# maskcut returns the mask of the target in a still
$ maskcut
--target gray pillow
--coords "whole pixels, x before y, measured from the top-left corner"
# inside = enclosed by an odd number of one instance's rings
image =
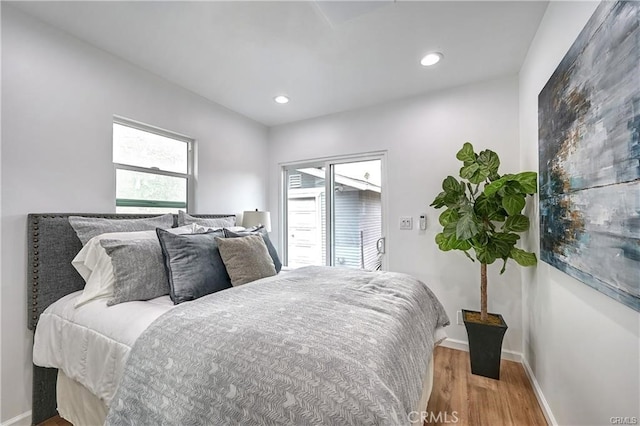
[[[153,230],[157,228],[170,229],[173,225],[173,216],[171,213],[151,218],[133,219],[117,219],[97,218],[77,216],[69,216],[69,222],[75,231],[83,246],[92,238],[103,233],[116,232],[124,232]]]
[[[220,228],[231,227],[235,226],[236,222],[236,216],[229,216],[221,218],[201,218],[190,216],[185,212],[179,209],[178,216],[178,226],[186,225],[194,223],[203,226],[213,228]]]
[[[233,238],[246,236],[251,235],[261,235],[264,241],[272,260],[275,267],[276,273],[279,273],[282,268],[282,264],[279,258],[277,251],[270,240],[268,234],[263,226],[258,227],[250,230],[234,232],[224,228],[225,238]]]
[[[231,281],[221,257],[215,237],[223,237],[223,231],[209,231],[205,233],[194,234],[176,235],[158,228],[156,231],[161,245],[164,264],[168,278],[171,299],[176,304],[195,299],[231,287]]]
[[[260,279],[276,275],[276,270],[272,259],[267,249],[264,239],[259,235],[249,235],[249,236],[233,238],[216,238],[221,256],[233,286],[242,285]]]
[[[104,239],[99,242],[111,258],[115,278],[113,297],[107,302],[108,306],[130,301],[141,300],[147,300],[169,294],[169,285],[163,262],[162,251],[156,239],[121,240],[114,239]]]

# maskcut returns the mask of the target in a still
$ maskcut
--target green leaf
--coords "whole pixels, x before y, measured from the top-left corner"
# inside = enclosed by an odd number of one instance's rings
[[[442,187],[444,191],[448,194],[458,194],[462,192],[461,186],[459,182],[452,176],[448,176],[443,182]]]
[[[473,204],[470,202],[463,205],[459,208],[459,212],[461,215],[464,214],[468,214],[473,213],[474,209],[473,208]]]
[[[465,251],[471,249],[472,246],[470,242],[466,240],[459,240],[455,239],[455,241],[451,241],[452,247],[455,249]]]
[[[497,173],[500,163],[498,155],[494,152],[490,150],[484,150],[478,155],[477,162],[480,166],[486,169],[488,173],[487,176],[491,174]]]
[[[445,200],[446,193],[444,192],[440,192],[436,197],[432,203],[429,205],[438,209],[446,205]]]
[[[515,175],[514,178],[521,186],[524,192],[528,194],[533,194],[537,192],[537,172],[522,172]]]
[[[507,218],[502,229],[505,231],[519,232],[523,232],[529,230],[530,222],[528,217],[524,215],[520,214],[516,214]]]
[[[465,252],[471,248],[471,244],[467,241],[461,241],[456,239],[455,235],[446,236],[443,232],[436,235],[435,240],[438,245],[439,249],[443,251],[458,250],[466,251]]]
[[[496,261],[497,256],[489,250],[486,248],[474,248],[474,249],[476,253],[476,258],[482,263],[491,264]]]
[[[523,189],[523,188],[517,181],[513,180],[508,180],[503,188],[504,192],[504,195],[526,195],[526,193]]]
[[[474,175],[478,170],[481,167],[476,163],[472,163],[470,164],[465,166],[460,169],[460,176],[464,179],[469,179],[474,176]]]
[[[465,198],[463,194],[458,192],[459,193],[446,193],[445,197],[444,198],[444,202],[447,207],[452,208],[459,207],[461,203],[464,199]]]
[[[484,167],[480,167],[470,178],[468,178],[469,182],[473,183],[474,184],[479,184],[485,181],[488,177],[490,173],[490,171]]]
[[[443,233],[438,233],[435,238],[435,240],[440,250],[444,251],[448,251],[452,250],[452,248],[449,243],[448,239],[445,237]]]
[[[503,177],[497,180],[492,182],[484,187],[484,192],[485,196],[489,197],[493,195],[499,191],[505,184],[506,183],[508,178],[504,175]]]
[[[444,226],[443,232],[444,236],[444,237],[448,238],[456,235],[457,223],[458,222],[451,222]]]
[[[474,209],[477,215],[483,218],[489,218],[490,215],[500,208],[500,206],[494,197],[487,197],[483,194],[480,194],[476,200],[475,204]]]
[[[523,195],[513,194],[505,195],[502,201],[502,205],[503,207],[509,215],[515,215],[520,213],[526,204],[525,199]]]
[[[486,232],[479,232],[471,241],[474,248],[480,248],[484,246],[488,243],[489,239],[489,238]]]
[[[537,261],[536,255],[533,253],[527,252],[518,248],[514,247],[511,250],[510,257],[514,259],[516,262],[522,266],[532,266],[536,265]]]
[[[501,222],[505,221],[507,212],[501,207],[500,208],[494,211],[490,214],[488,218],[490,221],[497,222]]]
[[[504,241],[512,245],[514,245],[520,238],[520,236],[514,233],[504,232],[501,232],[493,234],[492,238],[496,240],[499,240]]]
[[[474,162],[476,159],[476,155],[473,148],[472,144],[468,142],[465,142],[461,150],[456,154],[456,158],[461,161],[466,162]]]
[[[471,238],[478,234],[478,226],[476,217],[473,213],[469,212],[461,216],[457,222],[456,231],[456,238],[459,240],[466,240]]]
[[[500,238],[496,236],[500,234],[498,234],[493,236],[490,240],[490,245],[489,243],[488,248],[497,258],[501,258],[508,257],[517,239],[515,240],[504,238]]]
[[[446,209],[439,217],[439,222],[443,227],[452,222],[458,221],[459,215],[456,209]]]

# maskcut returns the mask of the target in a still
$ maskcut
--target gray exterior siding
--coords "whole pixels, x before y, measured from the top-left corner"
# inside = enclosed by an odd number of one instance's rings
[[[334,248],[333,259],[336,266],[354,267],[374,270],[380,268],[380,258],[376,246],[377,240],[382,237],[382,217],[381,194],[374,191],[357,189],[347,185],[338,184],[336,188],[334,200]],[[298,222],[290,219],[289,236],[296,235],[296,243],[289,241],[290,246],[289,261],[289,266],[301,266],[309,263],[313,259],[319,260],[323,265],[326,261],[326,234],[327,230],[326,217],[326,195],[323,189],[324,179],[318,178],[305,173],[296,174],[292,172],[289,181],[290,214],[296,214],[292,209],[294,203],[301,203],[305,199],[314,204],[312,191],[317,190],[315,203],[319,219],[316,223],[315,228],[309,228],[309,232],[317,232],[322,236],[317,243],[320,247],[316,246],[316,255],[307,258],[301,251],[297,256],[294,250],[303,250],[313,254],[312,247],[301,241],[299,236],[308,229],[292,225]],[[297,244],[294,248],[290,244]]]

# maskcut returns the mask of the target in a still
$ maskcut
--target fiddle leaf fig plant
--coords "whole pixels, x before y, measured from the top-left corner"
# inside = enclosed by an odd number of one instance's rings
[[[471,143],[466,142],[455,157],[464,163],[459,173],[460,180],[452,176],[446,177],[442,184],[442,190],[430,205],[438,209],[445,208],[438,218],[443,228],[436,236],[435,241],[442,251],[461,250],[472,261],[479,260],[481,267],[481,321],[487,321],[487,265],[499,260],[503,261],[500,273],[504,273],[508,259],[512,259],[522,266],[534,266],[537,262],[536,254],[515,247],[520,238],[519,233],[528,231],[530,224],[529,218],[521,213],[526,204],[526,197],[537,193],[537,173],[530,171],[513,174],[499,175],[498,170],[501,162],[497,154],[489,149],[476,153]]]

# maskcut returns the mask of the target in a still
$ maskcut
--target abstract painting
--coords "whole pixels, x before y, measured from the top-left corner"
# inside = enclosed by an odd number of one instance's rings
[[[539,95],[540,256],[542,260],[635,310],[640,311],[640,31],[640,2],[602,2],[598,7]]]

